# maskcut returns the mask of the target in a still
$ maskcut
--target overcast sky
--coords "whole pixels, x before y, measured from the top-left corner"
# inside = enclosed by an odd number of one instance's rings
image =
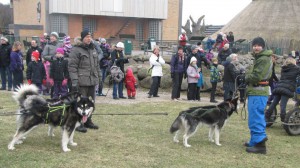
[[[215,25],[223,25],[227,23],[236,15],[242,10],[249,4],[250,4],[252,0],[183,0],[183,22],[182,24],[184,25],[191,14],[193,18],[196,22],[200,16],[205,15],[205,21],[206,25],[212,24]],[[9,3],[9,0],[0,0],[0,2],[5,4]]]
[[[193,18],[195,22],[197,22],[198,18],[205,14],[205,24],[208,25],[212,24],[215,25],[224,25],[230,21],[233,17],[243,10],[246,6],[250,4],[252,0],[183,0],[183,8],[182,25],[184,25],[189,17],[190,14]]]

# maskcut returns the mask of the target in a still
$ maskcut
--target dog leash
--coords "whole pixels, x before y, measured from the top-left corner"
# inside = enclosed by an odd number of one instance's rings
[[[96,115],[113,115],[111,116],[116,115],[168,115],[168,113],[166,112],[158,113],[160,112],[156,113],[105,113],[101,114],[101,113],[92,114],[93,116]]]

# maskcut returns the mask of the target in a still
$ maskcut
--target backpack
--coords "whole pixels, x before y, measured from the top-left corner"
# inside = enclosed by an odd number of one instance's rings
[[[114,64],[115,65],[112,65],[110,69],[111,79],[114,81],[118,83],[121,82],[124,77],[124,73],[121,71],[120,67],[119,67]]]

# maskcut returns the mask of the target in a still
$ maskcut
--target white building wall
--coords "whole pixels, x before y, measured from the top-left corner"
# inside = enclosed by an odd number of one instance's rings
[[[49,13],[51,14],[55,13],[68,14],[94,15],[112,16],[129,17],[147,18],[162,19],[167,19],[168,4],[168,0],[49,0]]]

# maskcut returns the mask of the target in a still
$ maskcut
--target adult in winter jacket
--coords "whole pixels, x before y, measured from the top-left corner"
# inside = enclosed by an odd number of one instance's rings
[[[50,40],[46,45],[43,50],[42,55],[42,60],[44,61],[48,61],[50,62],[54,60],[55,59],[56,49],[62,47],[62,45],[58,43],[58,39],[59,37],[57,32],[52,32],[50,35]]]
[[[149,59],[150,65],[152,69],[151,75],[152,79],[152,82],[149,93],[148,94],[148,98],[155,97],[159,97],[158,93],[158,89],[160,85],[161,77],[163,76],[162,67],[165,63],[165,61],[159,54],[160,51],[159,46],[155,46],[151,55]]]
[[[227,39],[230,45],[230,48],[232,48],[234,43],[234,36],[232,31],[231,30],[227,36]]]
[[[274,99],[269,108],[266,112],[265,115],[267,123],[270,119],[272,112],[276,107],[280,100],[280,114],[281,120],[283,123],[285,118],[286,112],[286,107],[288,100],[294,96],[294,93],[296,89],[296,79],[299,74],[300,76],[300,67],[296,66],[296,61],[293,57],[288,57],[284,63],[281,70],[281,77],[279,81],[273,91]]]
[[[265,50],[265,43],[263,38],[259,37],[253,39],[252,44],[254,60],[254,63],[250,70],[246,73],[245,80],[248,85],[247,91],[248,99],[248,126],[250,130],[250,140],[244,144],[247,148],[246,147],[246,152],[251,153],[255,153],[266,154],[266,144],[267,136],[265,130],[266,126],[264,110],[266,106],[269,93],[269,87],[267,82],[271,76],[272,70],[272,62],[271,58],[272,52],[271,50]]]
[[[107,42],[106,44],[106,39],[102,38],[100,40],[100,47],[103,53],[103,57],[100,60],[100,69],[101,77],[98,90],[98,96],[105,96],[107,95],[103,94],[102,89],[103,91],[103,84],[106,78],[107,68],[109,67],[110,61],[110,46]]]
[[[92,42],[92,38],[91,33],[87,30],[81,31],[81,42],[77,43],[72,49],[69,55],[68,66],[69,73],[72,83],[72,91],[78,90],[83,96],[87,97],[91,97],[95,100],[95,87],[99,82],[99,60],[97,52],[95,46]],[[92,116],[88,118],[87,122],[80,126],[75,129],[81,132],[85,132],[88,130],[85,128],[98,129],[99,127],[92,122]]]
[[[172,56],[170,65],[171,69],[172,87],[172,92],[171,99],[176,101],[180,98],[180,94],[182,82],[183,76],[185,74],[187,67],[186,58],[183,51],[183,47],[179,46],[176,54]]]
[[[239,72],[233,63],[235,61],[237,61],[237,55],[235,54],[231,54],[226,60],[223,64],[224,66],[223,87],[224,91],[224,101],[229,100],[231,100],[233,96],[233,94],[236,88],[235,87],[235,80]]]
[[[186,53],[186,44],[188,40],[188,38],[186,34],[186,31],[183,30],[181,34],[179,36],[179,46],[183,47],[184,53]]]
[[[227,57],[232,54],[232,52],[230,48],[229,49],[229,44],[225,44],[221,50],[220,50],[218,54],[218,58],[219,64],[223,64],[223,62],[225,62]]]
[[[127,63],[129,63],[128,58],[125,58],[123,52],[124,47],[124,43],[120,42],[118,42],[116,46],[116,48],[111,54],[111,63],[116,65],[116,66],[120,68],[121,72],[122,71],[124,75],[125,73],[124,68],[124,64]],[[118,98],[126,99],[126,98],[123,94],[123,86],[124,80],[123,78],[120,82],[116,81],[113,81],[113,99],[120,99]]]
[[[26,63],[27,67],[30,61],[31,63],[31,58],[32,52],[37,50],[40,54],[41,56],[43,51],[40,47],[39,47],[36,41],[37,40],[33,40],[32,39],[31,44],[30,48],[27,50],[26,57]]]
[[[1,90],[6,90],[6,80],[8,83],[8,90],[11,91],[12,85],[12,75],[10,69],[9,71],[10,60],[11,46],[9,43],[7,38],[3,37],[1,37],[0,54],[0,70],[1,76],[2,86],[0,89]]]
[[[21,43],[19,41],[15,41],[13,45],[12,50],[10,57],[10,71],[12,72],[13,78],[13,88],[15,92],[16,88],[20,86],[23,82],[23,72],[24,68],[23,61],[23,56],[21,51],[22,47]]]

